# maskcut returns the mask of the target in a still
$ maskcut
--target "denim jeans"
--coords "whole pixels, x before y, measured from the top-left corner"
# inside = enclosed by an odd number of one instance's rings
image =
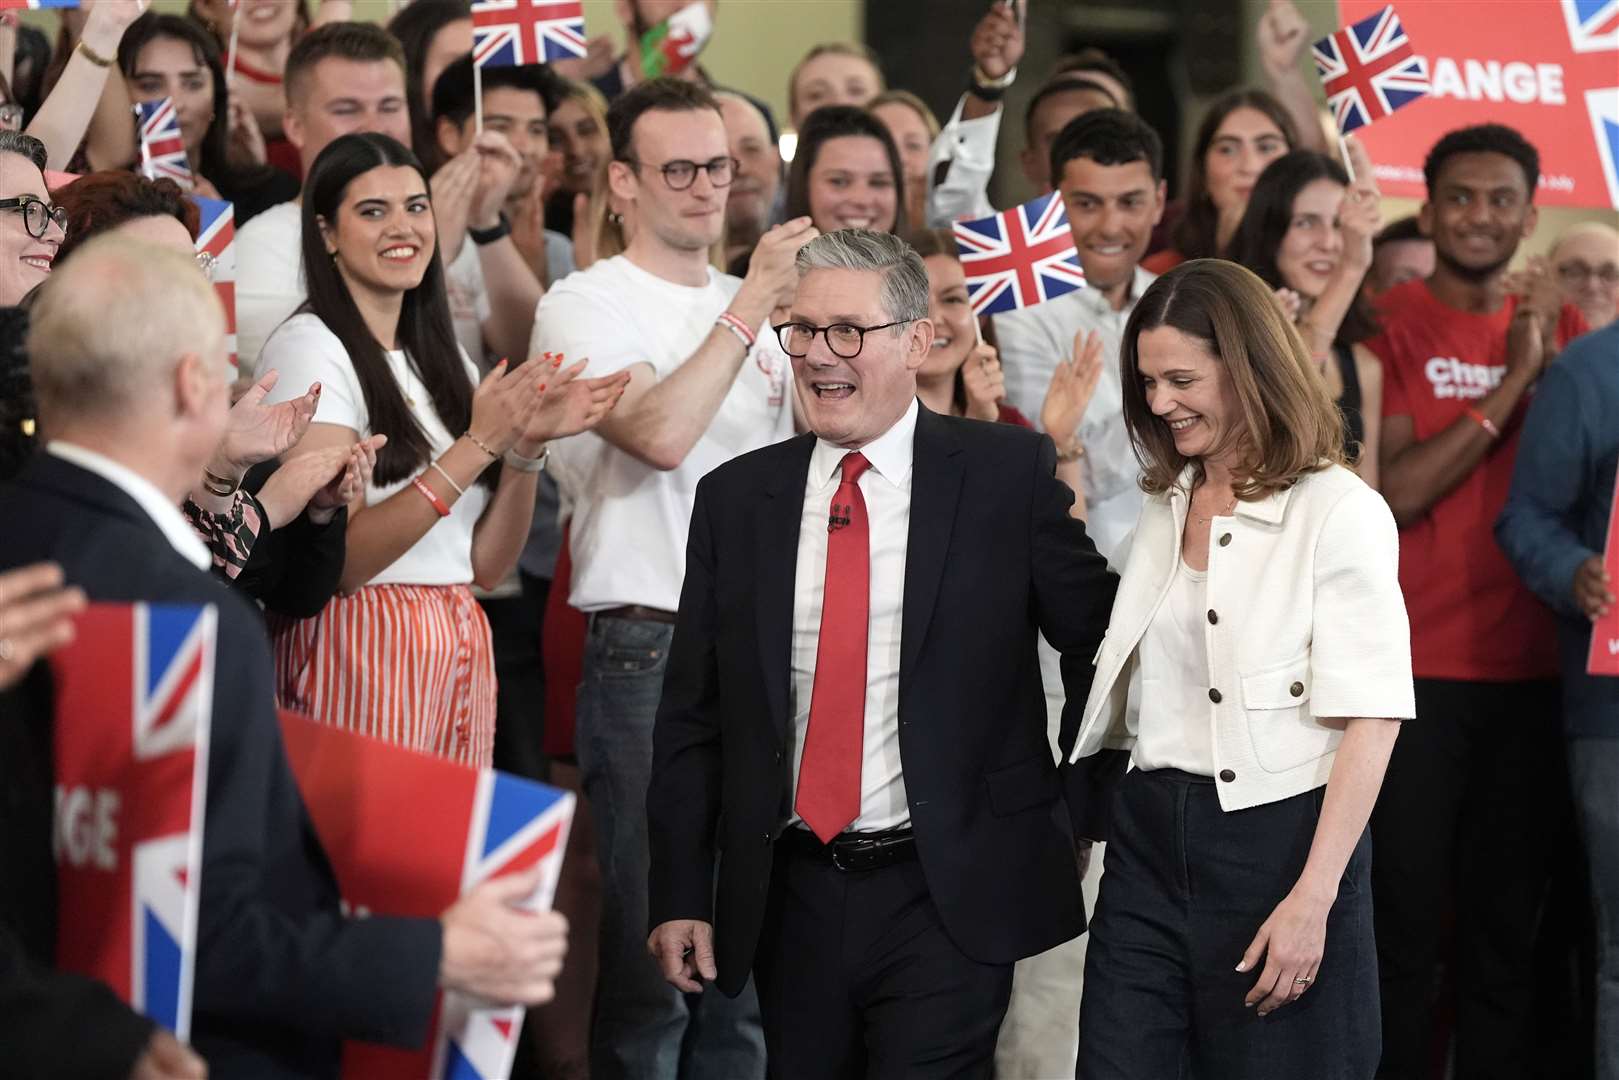
[[[600,935],[600,966],[592,1026],[591,1076],[597,1080],[758,1080],[764,1075],[765,1053],[756,997],[751,981],[734,1001],[711,986],[700,995],[684,995],[666,982],[647,951],[649,846],[645,804],[651,773],[653,728],[674,627],[656,622],[594,616],[587,637],[577,716],[577,748],[583,783],[596,828],[603,889]]]
[[[1233,970],[1261,926],[1298,880],[1314,837],[1325,788],[1242,810],[1222,811],[1213,779],[1169,769],[1129,771],[1118,790],[1085,964],[1077,1077],[1088,1080],[1370,1080],[1381,1048],[1377,972],[1370,884],[1371,837],[1363,833],[1348,863],[1327,919],[1325,947],[1316,982],[1297,1000],[1262,1018],[1243,1001],[1263,970]]]
[[[1568,741],[1568,756],[1574,803],[1588,861],[1597,938],[1596,1039],[1595,1080],[1619,1080],[1619,738],[1577,737]]]

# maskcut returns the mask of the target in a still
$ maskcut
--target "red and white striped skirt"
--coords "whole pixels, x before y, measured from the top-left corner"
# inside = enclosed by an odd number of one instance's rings
[[[363,587],[351,596],[336,595],[315,618],[303,620],[271,619],[279,705],[302,712],[322,722],[480,768],[491,764],[497,697],[491,631],[486,615],[466,586],[376,585]]]

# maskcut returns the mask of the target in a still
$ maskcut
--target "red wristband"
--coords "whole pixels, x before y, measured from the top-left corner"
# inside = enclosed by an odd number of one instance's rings
[[[742,340],[746,348],[751,349],[756,341],[756,334],[743,320],[728,311],[724,311],[717,317],[716,322],[725,325]]]
[[[1466,407],[1465,414],[1477,423],[1494,439],[1498,439],[1502,436],[1499,428],[1487,416],[1477,409],[1472,407]]]
[[[441,518],[450,516],[451,511],[448,505],[418,476],[413,476],[410,482],[432,506],[436,512]]]

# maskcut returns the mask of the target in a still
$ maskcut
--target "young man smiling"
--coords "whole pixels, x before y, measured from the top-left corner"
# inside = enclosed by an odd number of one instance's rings
[[[1100,334],[1104,360],[1099,383],[1072,444],[1068,433],[1052,433],[1063,455],[1083,454],[1083,483],[1089,511],[1088,528],[1099,550],[1110,555],[1134,525],[1143,498],[1135,482],[1137,464],[1124,427],[1117,359],[1125,321],[1154,276],[1138,266],[1165,205],[1161,142],[1155,131],[1135,114],[1116,109],[1096,109],[1071,120],[1052,144],[1050,164],[1051,183],[1065,203],[1071,231],[1087,280],[1087,287],[1050,301],[995,317],[995,328],[1010,402],[1027,416],[1038,416],[1056,364],[1080,353],[1086,337]]]

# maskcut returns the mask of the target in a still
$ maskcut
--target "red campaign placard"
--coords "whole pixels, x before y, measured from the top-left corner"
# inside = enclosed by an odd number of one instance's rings
[[[1451,0],[1401,0],[1394,5],[1417,55],[1427,59],[1432,95],[1356,131],[1376,164],[1379,185],[1386,195],[1425,198],[1422,164],[1431,146],[1449,130],[1489,122],[1511,125],[1535,145],[1541,155],[1540,205],[1604,208],[1619,206],[1619,0]],[[1378,14],[1390,0],[1339,0],[1340,27]]]
[[[1587,673],[1594,676],[1619,676],[1619,606],[1610,607],[1609,613],[1593,623]],[[1604,564],[1611,582],[1619,582],[1619,484],[1616,484],[1614,501],[1610,513],[1605,545]]]
[[[571,793],[489,769],[476,769],[319,723],[301,715],[282,711],[281,724],[289,761],[313,822],[337,876],[344,902],[355,913],[436,918],[463,893],[488,879],[542,865],[542,883],[528,905],[537,909],[551,906],[576,802]],[[348,1080],[495,1080],[510,1074],[524,1010],[481,1007],[461,994],[441,995],[431,1034],[421,1049],[409,1052],[357,1041],[344,1044],[342,1075]]]

